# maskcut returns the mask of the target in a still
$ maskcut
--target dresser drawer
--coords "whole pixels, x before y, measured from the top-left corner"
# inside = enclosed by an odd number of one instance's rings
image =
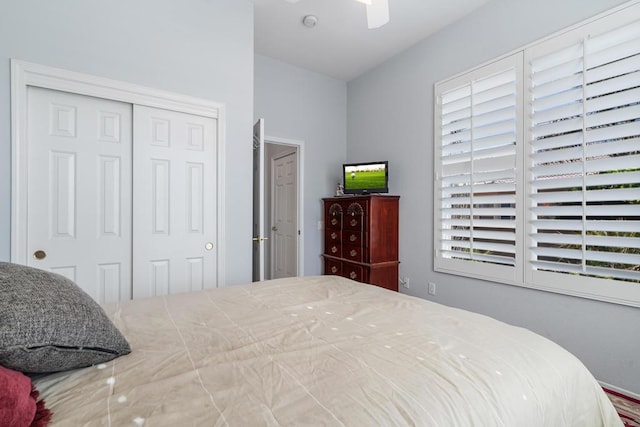
[[[365,278],[365,274],[363,267],[354,264],[344,263],[342,266],[342,276],[357,281],[362,282],[366,282],[367,278]]]
[[[342,262],[334,260],[329,259],[325,259],[325,263],[324,274],[327,275],[337,275],[341,276],[342,274],[342,266],[343,268]]]
[[[325,231],[325,242],[328,244],[338,243],[342,242],[342,233],[340,230],[328,229],[326,230]]]
[[[367,215],[367,202],[352,202],[346,207],[346,211],[343,220],[343,227],[345,230],[362,231],[364,227],[364,222]]]
[[[342,257],[342,246],[340,242],[325,242],[325,253],[332,256],[338,257]]]
[[[334,203],[326,206],[325,215],[325,229],[331,229],[342,230],[342,225],[344,211],[343,207],[338,203]]]
[[[350,245],[357,246],[363,246],[363,233],[359,231],[345,231],[343,235],[343,243]]]
[[[343,247],[343,258],[347,259],[351,261],[362,262],[363,260],[363,250],[361,246],[345,245]]]

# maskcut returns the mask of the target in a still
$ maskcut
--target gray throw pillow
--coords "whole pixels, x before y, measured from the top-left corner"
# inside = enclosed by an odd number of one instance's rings
[[[122,355],[130,353],[129,344],[98,304],[72,281],[58,274],[20,265],[0,262],[0,364],[8,368],[29,373],[39,373],[52,372],[84,367],[108,361]]]

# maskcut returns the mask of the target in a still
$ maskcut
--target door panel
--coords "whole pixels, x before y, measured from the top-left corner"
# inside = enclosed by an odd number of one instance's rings
[[[215,119],[136,105],[134,109],[134,137],[133,166],[136,173],[133,185],[134,210],[133,221],[133,274],[134,282],[133,297],[138,298],[197,290],[217,286],[216,248],[212,245],[216,240],[216,200],[217,188],[216,181],[217,123]]]
[[[28,265],[62,274],[73,280],[98,302],[102,303],[131,298],[131,172],[132,118],[131,105],[113,101],[34,87],[28,87],[28,134],[29,158],[28,179],[27,248],[30,255],[42,250],[38,257],[30,256],[27,261]]]
[[[297,256],[298,252],[297,217],[297,156],[295,152],[282,157],[274,159],[273,168],[273,188],[274,194],[273,203],[273,216],[274,224],[272,236],[274,240],[272,248],[272,264],[273,278],[292,277],[297,276]]]

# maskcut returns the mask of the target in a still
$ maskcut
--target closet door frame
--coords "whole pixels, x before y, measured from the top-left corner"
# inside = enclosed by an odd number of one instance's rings
[[[223,207],[225,184],[224,154],[225,140],[225,104],[110,79],[46,66],[15,59],[11,59],[11,141],[12,155],[11,232],[11,262],[27,265],[27,204],[28,160],[27,119],[28,115],[27,102],[27,88],[30,86],[56,90],[133,104],[164,109],[217,119],[217,207],[216,242],[214,242],[217,259],[217,286],[224,286],[225,282],[224,241],[225,220]]]

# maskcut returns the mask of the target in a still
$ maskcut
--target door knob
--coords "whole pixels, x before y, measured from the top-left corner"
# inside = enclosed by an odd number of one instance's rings
[[[214,246],[212,242],[207,242],[205,245],[205,249],[208,251],[212,250]]]
[[[47,255],[45,251],[41,250],[36,250],[33,255],[35,259],[40,260],[44,259]]]

